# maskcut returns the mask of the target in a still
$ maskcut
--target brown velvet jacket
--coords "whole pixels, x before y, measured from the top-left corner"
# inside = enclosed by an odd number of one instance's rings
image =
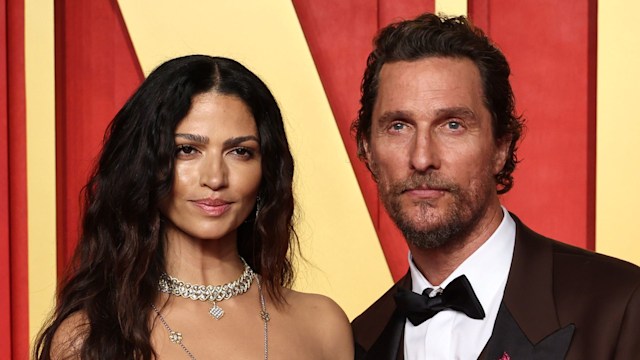
[[[598,359],[640,359],[640,268],[627,262],[567,245],[544,237],[527,228],[519,219],[511,214],[516,223],[516,238],[514,255],[503,299],[491,337],[479,359],[495,360],[502,359],[574,359],[578,360]],[[352,322],[356,351],[356,359],[403,359],[403,336],[405,320],[396,310],[394,295],[399,287],[412,288],[409,272],[368,309]]]

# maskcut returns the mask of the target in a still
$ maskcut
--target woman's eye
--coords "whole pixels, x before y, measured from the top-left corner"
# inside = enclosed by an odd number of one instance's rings
[[[190,155],[195,154],[197,150],[193,147],[188,145],[178,145],[176,149],[176,155]]]
[[[232,150],[232,153],[241,157],[243,157],[250,158],[253,154],[253,153],[250,149],[244,148],[236,148]]]

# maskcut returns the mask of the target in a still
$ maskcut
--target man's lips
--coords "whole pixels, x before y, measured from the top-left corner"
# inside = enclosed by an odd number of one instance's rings
[[[423,199],[432,199],[440,197],[448,190],[444,189],[432,188],[427,188],[420,187],[414,188],[407,189],[403,192],[414,198]]]

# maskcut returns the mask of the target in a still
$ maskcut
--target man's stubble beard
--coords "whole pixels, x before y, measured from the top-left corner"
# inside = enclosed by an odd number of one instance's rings
[[[468,189],[462,189],[454,183],[442,178],[433,171],[424,173],[415,173],[407,180],[388,184],[378,179],[377,184],[379,193],[382,201],[391,218],[402,232],[408,244],[423,249],[430,249],[462,245],[468,237],[476,228],[478,224],[488,210],[491,196],[495,193],[495,182],[493,176],[487,173],[482,179],[476,179]],[[445,196],[450,197],[449,204],[441,215],[436,213],[436,201],[442,202],[448,199],[442,198],[434,201],[422,200],[415,203],[419,210],[418,215],[409,215],[403,210],[401,198],[404,191],[417,186],[419,184],[425,184],[432,188],[446,189]]]

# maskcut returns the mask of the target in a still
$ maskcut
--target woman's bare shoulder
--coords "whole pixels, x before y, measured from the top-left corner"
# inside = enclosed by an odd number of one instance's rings
[[[322,314],[325,314],[321,316],[327,316],[327,315],[347,321],[347,318],[344,312],[338,304],[333,300],[325,295],[310,293],[306,293],[288,289],[284,293],[286,302],[287,302],[294,312],[304,312],[313,318]]]
[[[299,323],[306,328],[314,330],[310,332],[315,337],[314,341],[322,344],[324,354],[326,359],[353,359],[353,343],[351,327],[348,318],[343,310],[335,301],[328,297],[323,295],[299,292],[294,290],[286,290],[285,297],[292,316]]]
[[[79,353],[85,339],[89,330],[89,323],[86,314],[82,311],[77,311],[69,316],[63,321],[55,332],[52,339],[51,346],[51,359],[79,359]]]

